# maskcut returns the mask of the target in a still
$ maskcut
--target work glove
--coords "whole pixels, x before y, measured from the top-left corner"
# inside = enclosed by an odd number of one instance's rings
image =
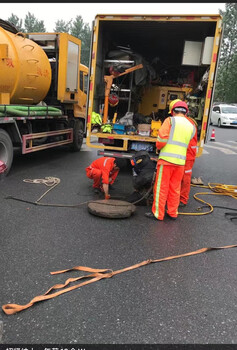
[[[108,194],[107,196],[105,193],[105,198],[106,200],[110,199],[110,195]]]

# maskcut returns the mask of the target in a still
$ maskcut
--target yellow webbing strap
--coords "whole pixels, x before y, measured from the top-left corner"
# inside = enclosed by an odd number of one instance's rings
[[[178,255],[172,256],[167,257],[159,259],[149,259],[128,267],[115,271],[108,269],[96,269],[88,267],[80,266],[72,267],[74,268],[59,271],[51,272],[51,274],[57,274],[71,271],[76,270],[87,272],[91,272],[91,274],[75,278],[68,278],[64,284],[57,284],[51,287],[47,292],[42,295],[34,297],[29,303],[24,305],[14,304],[6,304],[2,306],[2,310],[9,315],[14,314],[30,307],[34,304],[34,303],[53,298],[57,296],[75,289],[79,288],[83,286],[106,278],[110,278],[114,276],[123,272],[129,271],[149,264],[154,263],[171,260],[194,255],[200,254],[208,251],[224,249],[233,248],[237,247],[237,243],[236,245],[232,245],[220,247],[212,247],[202,248],[198,250]],[[88,280],[67,288],[65,288],[69,283],[74,282],[81,279],[88,279]],[[63,290],[49,294],[52,290],[56,290],[61,289]]]

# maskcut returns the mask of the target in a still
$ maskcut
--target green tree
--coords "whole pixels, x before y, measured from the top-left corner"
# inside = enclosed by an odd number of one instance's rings
[[[24,32],[24,27],[23,29],[22,22],[23,22],[22,19],[21,19],[17,16],[12,13],[10,17],[6,20],[8,21],[14,25],[18,30],[20,32]]]
[[[81,63],[87,65],[88,67],[89,61],[90,48],[91,36],[91,31],[88,23],[84,23],[82,17],[79,15],[77,15],[71,26],[70,34],[80,39],[82,43],[81,52]]]
[[[229,103],[236,103],[237,101],[237,40],[237,3],[225,3],[225,11],[219,11],[223,18],[224,31],[218,70],[215,93],[215,100],[224,102]]]
[[[73,20],[71,20],[67,22],[66,22],[63,20],[58,20],[55,22],[55,26],[54,31],[57,32],[62,32],[69,33],[71,28],[71,21]]]
[[[43,20],[38,20],[34,15],[29,12],[28,13],[25,17],[24,24],[26,32],[45,32],[46,30]]]

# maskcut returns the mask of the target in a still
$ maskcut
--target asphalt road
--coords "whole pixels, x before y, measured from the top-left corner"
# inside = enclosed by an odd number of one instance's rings
[[[41,207],[4,198],[9,195],[35,202],[47,189],[46,185],[25,183],[22,179],[37,179],[49,176],[59,178],[61,183],[43,199],[44,203],[78,204],[96,198],[91,189],[91,182],[85,175],[85,167],[97,157],[97,150],[88,150],[84,144],[80,153],[70,153],[66,148],[44,151],[23,156],[16,153],[11,172],[7,178],[0,182],[1,233],[0,237],[1,305],[9,303],[26,304],[36,296],[44,293],[52,286],[83,274],[77,271],[56,275],[50,275],[51,271],[61,270],[80,265],[96,268],[120,269],[148,259],[155,259],[185,253],[205,247],[237,244],[237,222],[224,217],[225,209],[215,208],[213,214],[201,216],[179,216],[178,220],[158,222],[146,218],[144,214],[149,208],[140,206],[130,218],[118,220],[105,219],[91,215],[84,204],[78,208]],[[237,292],[236,283],[237,249],[214,251],[195,256],[153,264],[91,284],[46,301],[38,303],[26,310],[13,315],[6,315],[1,311],[0,320],[1,340],[3,344],[21,344],[25,343],[42,344],[162,344],[166,343],[173,344],[233,344],[237,343]],[[214,128],[216,132],[216,142],[208,142],[203,155],[195,161],[193,176],[201,176],[205,183],[211,182],[236,185],[237,179],[237,129]],[[132,181],[130,171],[123,169],[120,173],[111,194],[115,196],[123,196],[131,192]],[[214,205],[237,208],[236,199],[220,196],[202,196]],[[196,212],[200,204],[191,196],[186,212]],[[210,191],[192,187],[191,194]]]

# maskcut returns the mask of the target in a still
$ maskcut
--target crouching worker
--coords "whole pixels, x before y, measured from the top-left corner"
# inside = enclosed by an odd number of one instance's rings
[[[120,163],[120,159],[113,158],[109,157],[103,157],[98,159],[97,159],[91,163],[91,165],[86,168],[86,174],[88,178],[93,179],[93,188],[95,193],[104,192],[105,198],[105,199],[109,199],[110,198],[109,191],[109,185],[113,184],[119,172],[120,168],[119,163]]]
[[[149,153],[145,151],[140,151],[136,153],[134,157],[131,161],[131,165],[133,166],[133,183],[134,191],[126,200],[131,203],[135,202],[141,199],[145,194],[151,187],[154,173],[156,167],[156,163],[150,159]],[[144,199],[137,203],[138,204],[143,205],[147,205],[147,201],[144,197]],[[151,193],[152,195],[152,190]]]

